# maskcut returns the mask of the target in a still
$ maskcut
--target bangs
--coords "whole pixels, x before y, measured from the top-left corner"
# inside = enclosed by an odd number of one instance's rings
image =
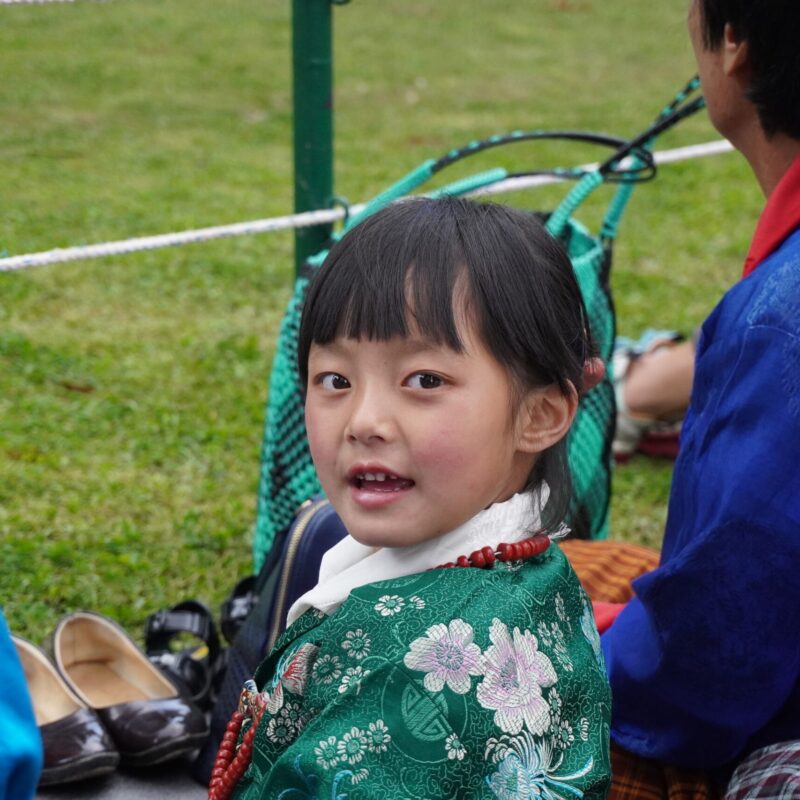
[[[457,352],[464,351],[452,302],[459,282],[468,276],[458,223],[452,213],[444,214],[438,205],[410,200],[397,203],[370,217],[357,227],[358,235],[347,235],[334,245],[311,285],[304,308],[298,345],[298,364],[303,384],[306,379],[308,355],[312,344],[327,344],[340,337],[383,341],[409,335],[412,330],[435,343],[445,345]]]

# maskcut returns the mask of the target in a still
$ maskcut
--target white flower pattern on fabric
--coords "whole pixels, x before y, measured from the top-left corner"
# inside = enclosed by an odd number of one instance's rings
[[[391,616],[398,613],[403,609],[405,602],[399,595],[382,595],[374,606],[374,610],[380,613],[381,616]]]
[[[350,731],[344,734],[342,738],[337,744],[337,751],[341,762],[353,765],[360,762],[367,751],[367,742],[364,731],[353,725]]]
[[[423,684],[428,691],[435,692],[441,691],[445,684],[456,694],[466,694],[471,686],[471,676],[478,676],[482,674],[480,649],[473,641],[474,633],[472,627],[461,619],[453,619],[447,626],[440,622],[427,629],[426,636],[414,640],[404,658],[404,663],[408,668],[425,672]]]
[[[542,621],[538,626],[537,631],[542,642],[547,646],[551,648],[559,663],[566,671],[573,672],[573,665],[566,644],[564,634],[559,624],[555,622],[551,623],[549,629],[546,622]]]
[[[452,733],[447,738],[445,742],[445,749],[447,754],[448,760],[455,760],[462,761],[466,754],[466,749],[465,749],[456,733]]]
[[[280,717],[284,719],[286,723],[291,725],[299,732],[304,726],[306,721],[302,714],[302,710],[300,704],[296,702],[290,702],[283,707],[280,711]]]
[[[369,770],[365,768],[361,768],[352,775],[351,780],[354,785],[357,785],[369,776]]]
[[[370,674],[370,670],[365,670],[360,665],[353,668],[347,669],[338,688],[338,693],[343,694],[353,688],[357,693],[360,689],[361,681]]]
[[[348,657],[354,658],[358,660],[362,660],[369,655],[371,647],[371,641],[369,635],[368,637],[360,627],[356,629],[349,631],[345,635],[345,639],[340,646],[347,652]]]
[[[270,718],[266,731],[267,738],[276,743],[282,745],[286,745],[296,737],[298,730],[292,722],[282,715]]]
[[[548,694],[548,701],[551,707],[551,711],[554,718],[560,718],[563,705],[563,701],[557,687],[553,687]]]
[[[567,621],[567,617],[565,608],[565,604],[563,598],[560,593],[556,593],[554,604],[557,617],[563,622]]]
[[[485,653],[482,660],[484,679],[477,687],[477,697],[482,706],[496,711],[494,718],[495,724],[506,733],[518,734],[525,725],[533,734],[542,735],[548,728],[551,721],[550,706],[543,696],[542,689],[553,686],[557,681],[557,675],[549,658],[539,650],[536,637],[528,630],[521,632],[516,626],[511,636],[505,623],[496,618],[492,622],[489,633],[492,644]]]
[[[416,595],[409,596],[409,602],[413,603],[414,607],[418,610],[424,609],[426,607],[426,603],[424,599]]]
[[[557,723],[552,724],[549,732],[554,745],[558,749],[565,750],[573,743],[575,739],[572,727],[567,720],[561,720]]]
[[[337,747],[338,741],[336,737],[332,735],[321,741],[314,749],[317,763],[326,770],[335,767],[339,762],[339,755]]]
[[[377,753],[386,752],[388,744],[391,742],[391,736],[388,728],[382,718],[370,723],[366,732],[366,737],[368,748],[370,752]]]
[[[320,682],[324,684],[330,684],[341,677],[341,663],[339,657],[329,654],[325,654],[315,662],[312,671],[312,679]]]

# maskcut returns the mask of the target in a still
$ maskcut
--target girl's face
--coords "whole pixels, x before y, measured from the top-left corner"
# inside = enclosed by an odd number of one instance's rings
[[[412,331],[409,336],[380,341],[338,338],[328,345],[311,345],[305,413],[310,450],[323,488],[353,538],[366,545],[378,547],[411,545],[432,539],[455,528],[494,502],[505,500],[524,486],[536,454],[524,432],[526,414],[515,407],[509,375],[464,323],[459,331],[466,350],[461,353],[434,343]]]

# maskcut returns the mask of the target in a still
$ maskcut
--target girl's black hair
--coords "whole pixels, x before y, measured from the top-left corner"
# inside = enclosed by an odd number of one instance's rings
[[[460,353],[465,349],[458,332],[454,295],[464,289],[468,310],[487,349],[509,371],[514,386],[523,391],[556,383],[564,394],[582,389],[584,361],[594,353],[587,329],[586,312],[572,266],[562,246],[544,228],[534,214],[499,205],[453,198],[431,199],[416,198],[396,202],[366,219],[335,244],[311,284],[303,311],[298,342],[298,364],[302,387],[306,386],[309,353],[312,343],[327,344],[340,336],[381,340],[408,335],[410,317],[421,334]],[[546,508],[546,525],[561,522],[568,506],[571,487],[566,460],[566,439],[540,454],[524,489],[528,490],[546,480],[551,492]]]

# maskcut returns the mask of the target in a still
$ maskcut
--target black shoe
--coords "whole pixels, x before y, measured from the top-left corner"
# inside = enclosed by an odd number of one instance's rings
[[[58,671],[70,687],[100,718],[116,744],[123,765],[148,766],[174,759],[201,747],[208,734],[208,726],[204,714],[193,702],[180,696],[177,689],[146,657],[121,627],[106,617],[88,612],[78,612],[62,619],[57,626],[53,639],[54,662]]]
[[[43,743],[44,763],[38,786],[47,786],[66,783],[104,775],[114,771],[120,761],[120,756],[111,738],[96,714],[67,685],[41,650],[26,640],[12,637],[22,664]]]

